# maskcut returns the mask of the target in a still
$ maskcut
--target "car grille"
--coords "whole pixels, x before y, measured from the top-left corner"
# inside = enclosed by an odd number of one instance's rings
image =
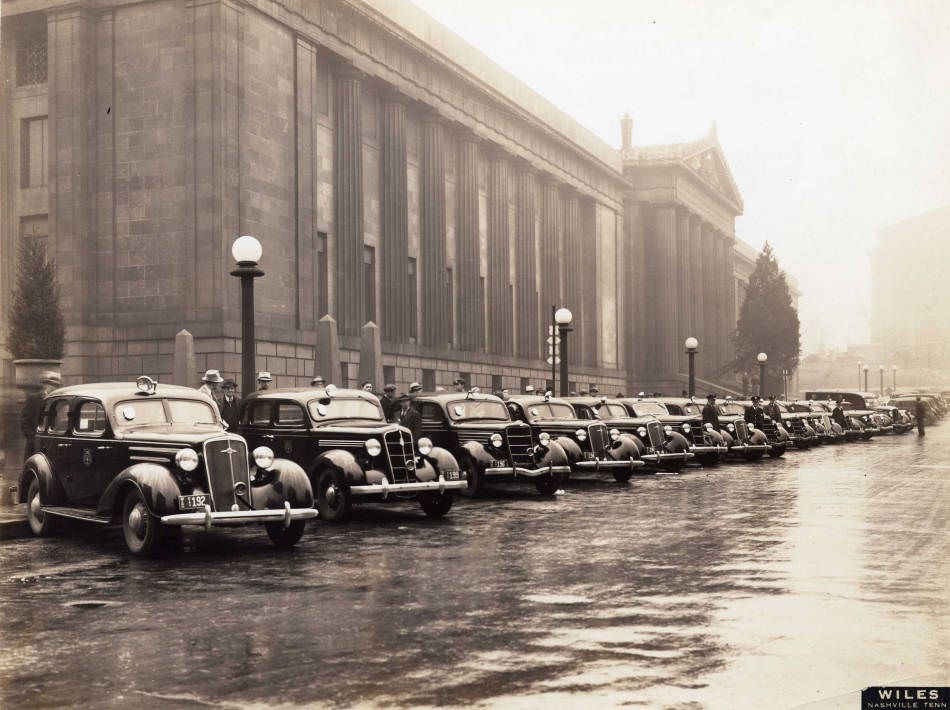
[[[652,421],[647,424],[647,430],[650,444],[654,449],[659,450],[663,448],[665,441],[665,437],[662,424],[658,421]]]
[[[513,426],[505,428],[505,435],[511,460],[513,465],[517,466],[533,468],[535,463],[531,452],[532,448],[532,438],[530,428],[526,426]]]
[[[701,422],[695,421],[691,421],[689,424],[691,428],[687,437],[691,444],[695,446],[704,446],[711,445],[712,441],[707,442],[706,438],[708,433]],[[682,434],[682,425],[680,425],[680,431]]]
[[[737,442],[741,444],[746,442],[749,437],[748,424],[744,420],[738,419],[734,423]]]
[[[592,424],[588,426],[588,437],[590,442],[591,450],[596,458],[600,459],[606,457],[607,427],[603,424]]]
[[[386,432],[385,437],[386,450],[391,470],[392,481],[396,483],[407,482],[414,478],[415,454],[411,435],[399,429]]]
[[[207,440],[204,445],[204,457],[212,501],[216,511],[230,511],[235,503],[241,511],[251,508],[246,501],[250,501],[248,456],[246,443],[242,439],[232,438]],[[241,498],[236,497],[235,487],[243,483],[244,492]]]
[[[804,422],[800,419],[791,419],[786,421],[787,426],[792,434],[797,435],[804,436],[806,432],[805,426]]]

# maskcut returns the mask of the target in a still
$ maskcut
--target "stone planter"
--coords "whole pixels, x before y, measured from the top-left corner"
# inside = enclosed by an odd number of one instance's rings
[[[62,366],[62,360],[42,359],[19,359],[13,361],[15,372],[15,387],[25,390],[37,388],[41,385],[39,379],[42,373],[48,371],[53,371],[60,374]]]

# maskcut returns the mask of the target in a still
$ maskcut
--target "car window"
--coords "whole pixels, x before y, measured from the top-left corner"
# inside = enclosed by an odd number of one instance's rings
[[[687,404],[682,407],[681,413],[687,415],[702,415],[702,407],[698,404],[693,403],[691,404]],[[672,412],[672,407],[670,407],[670,408]]]
[[[245,423],[252,425],[256,425],[261,426],[270,424],[272,405],[272,401],[259,401],[253,403],[246,411],[246,418]]]
[[[455,422],[468,419],[484,419],[504,421],[509,421],[510,419],[506,406],[501,401],[465,399],[466,400],[457,400],[449,403],[447,408],[450,416]]]
[[[375,401],[371,401],[360,398],[354,398],[326,397],[308,402],[308,409],[312,418],[316,422],[332,420],[354,419],[380,421],[383,419],[382,412],[379,406]]]
[[[655,402],[644,402],[642,403],[636,403],[632,405],[634,411],[636,416],[655,415],[664,415],[669,413],[665,406],[663,404]]]
[[[441,408],[437,405],[432,403],[422,403],[420,409],[421,420],[429,422],[441,422],[442,420]]]
[[[305,416],[303,408],[298,404],[291,402],[279,402],[277,410],[277,424],[285,426],[303,426],[305,421]]]
[[[593,418],[590,409],[585,406],[576,406],[575,409],[578,418],[586,420]]]
[[[57,434],[65,434],[68,426],[69,400],[60,400],[54,403],[52,413],[52,418],[50,426],[50,433]]]
[[[196,400],[167,399],[172,423],[192,425],[197,424],[217,424],[217,417],[214,408],[204,401]]]
[[[745,408],[742,404],[730,403],[728,404],[724,404],[719,407],[720,413],[726,415],[745,415]]]
[[[571,406],[566,404],[546,402],[531,405],[528,409],[533,418],[544,419],[577,419]]]
[[[75,428],[76,434],[100,434],[104,432],[106,428],[106,417],[104,409],[99,402],[88,401],[81,404],[77,413]]]
[[[624,406],[619,404],[605,404],[607,403],[601,405],[595,410],[597,418],[601,420],[605,420],[628,417],[628,414]]]

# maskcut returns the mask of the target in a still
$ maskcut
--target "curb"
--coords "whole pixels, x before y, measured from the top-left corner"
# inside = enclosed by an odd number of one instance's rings
[[[25,508],[25,504],[20,504],[16,506],[0,508],[0,540],[6,540],[30,537],[32,533],[26,519]]]

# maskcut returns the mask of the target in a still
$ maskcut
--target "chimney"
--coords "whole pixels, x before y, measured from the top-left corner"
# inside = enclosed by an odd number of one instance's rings
[[[632,146],[632,135],[633,121],[630,117],[629,113],[625,112],[623,119],[621,121],[622,143],[622,150],[629,150]]]

